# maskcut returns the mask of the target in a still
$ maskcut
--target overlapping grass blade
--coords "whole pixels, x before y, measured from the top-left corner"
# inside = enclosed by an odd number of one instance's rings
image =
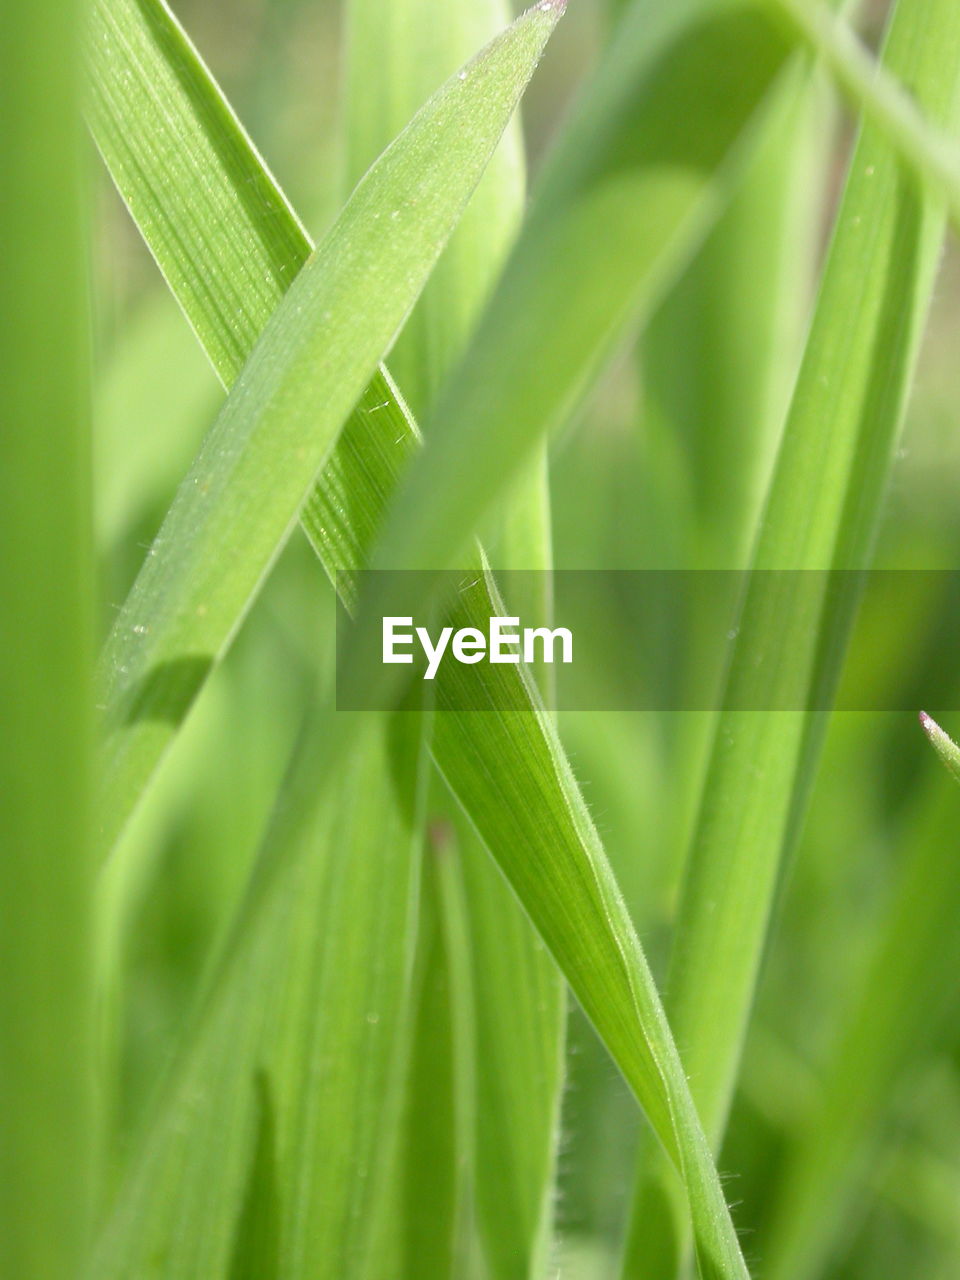
[[[0,392],[4,424],[0,437],[0,591],[0,964],[0,1085],[3,1101],[0,1143],[0,1271],[11,1276],[54,1277],[77,1273],[95,1167],[90,1119],[92,1049],[90,1031],[92,861],[90,850],[92,723],[89,688],[93,628],[86,258],[74,39],[79,5],[40,0],[27,7],[5,6],[0,19],[0,127],[3,137],[4,194],[0,216],[4,256],[0,294]]]
[[[222,655],[290,529],[342,427],[415,300],[504,129],[560,12],[553,4],[533,8],[475,59],[463,80],[455,76],[432,99],[361,183],[335,225],[274,311],[183,485],[105,648],[103,664],[107,733],[101,814],[104,846],[109,849],[210,669]],[[212,211],[201,197],[201,218]]]
[[[717,1177],[700,1133],[687,1088],[650,976],[595,832],[551,726],[542,713],[517,712],[517,688],[493,689],[493,705],[502,708],[479,722],[460,715],[439,717],[447,732],[437,737],[435,753],[459,798],[506,873],[567,974],[664,1141],[684,1170],[703,1272],[705,1276],[746,1274]],[[347,544],[336,537],[344,522],[343,508],[335,506],[328,521],[325,509],[338,490],[332,485],[316,489],[307,518],[322,552],[336,543],[344,564]],[[494,606],[482,577],[466,605],[486,617]],[[399,467],[398,448],[371,450],[384,479]],[[369,405],[373,413],[394,414],[396,408]],[[520,691],[537,707],[532,688]]]

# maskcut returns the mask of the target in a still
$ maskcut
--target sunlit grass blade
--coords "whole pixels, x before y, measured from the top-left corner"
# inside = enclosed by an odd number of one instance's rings
[[[170,1277],[208,1277],[236,1273],[243,1243],[255,1237],[275,1261],[275,1274],[291,1278],[380,1274],[389,1202],[389,1175],[400,1101],[420,817],[415,801],[418,753],[409,718],[389,732],[373,723],[335,780],[342,806],[323,804],[330,792],[317,785],[313,756],[307,751],[284,790],[265,848],[265,859],[283,858],[286,874],[256,878],[188,1034],[172,1062],[156,1108],[146,1124],[100,1240],[91,1274],[102,1277],[160,1273]]]
[[[910,806],[897,840],[906,848],[903,862],[891,879],[875,945],[863,979],[846,1004],[839,1034],[825,1062],[822,1091],[788,1155],[786,1166],[778,1182],[774,1214],[762,1246],[770,1280],[808,1280],[822,1274],[838,1244],[847,1244],[856,1186],[864,1182],[899,1087],[947,1025],[955,1009],[954,982],[960,959],[960,935],[955,927],[960,904],[960,871],[955,844],[957,797],[942,775],[932,779]],[[936,725],[945,742],[944,761],[956,778],[956,747]]]
[[[29,6],[5,6],[0,17],[0,101],[4,186],[0,217],[4,261],[0,273],[0,538],[0,965],[0,1092],[0,1272],[46,1280],[76,1273],[85,1239],[95,1171],[92,1128],[91,919],[93,872],[91,853],[92,708],[90,694],[94,595],[91,536],[86,252],[75,39],[78,4],[40,0]]]
[[[293,523],[340,431],[422,287],[504,129],[560,12],[552,6],[533,9],[471,62],[465,80],[455,76],[433,98],[360,184],[337,222],[275,310],[183,485],[106,645],[103,664],[107,732],[101,817],[103,846],[110,848],[211,668],[223,654]]]

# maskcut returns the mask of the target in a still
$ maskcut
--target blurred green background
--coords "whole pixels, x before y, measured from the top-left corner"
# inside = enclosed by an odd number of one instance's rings
[[[730,1189],[747,1256],[763,1275],[764,1244],[799,1155],[837,1162],[830,1150],[808,1155],[828,1107],[832,1132],[850,1133],[842,1179],[853,1188],[821,1274],[826,1278],[960,1277],[960,801],[910,716],[845,713],[834,717],[806,828],[781,892],[721,1171],[737,1171]],[[640,348],[625,350],[550,451],[556,561],[563,568],[739,567],[799,355],[851,128],[827,84],[820,85],[800,120],[787,122],[799,145],[764,147],[737,203],[670,298]],[[242,886],[277,789],[317,660],[332,665],[333,594],[303,539],[292,539],[222,668],[217,670],[132,828],[114,892],[131,903],[123,937],[99,936],[105,957],[118,948],[128,988],[112,993],[122,1047],[119,1133],[127,1135],[165,1061]],[[108,626],[223,394],[106,178],[97,172],[95,195],[96,517],[104,629]],[[182,0],[176,10],[313,235],[323,231],[339,207],[342,189],[340,11],[334,0]],[[654,969],[661,977],[702,764],[703,717],[576,713],[564,717],[561,730]],[[876,563],[887,568],[950,568],[960,557],[960,452],[956,355],[960,326],[960,259],[953,245],[945,260],[884,518]],[[557,1213],[564,1277],[612,1277],[629,1204],[639,1120],[635,1104],[584,1020],[572,1012]],[[617,8],[610,0],[577,0],[562,24],[523,108],[533,172],[578,85],[595,63]],[[957,662],[942,601],[918,595],[893,601],[874,658],[883,680],[922,692],[925,665]],[[775,314],[752,298],[758,273],[782,272],[790,286]],[[885,6],[876,3],[861,26],[868,36],[877,31]]]

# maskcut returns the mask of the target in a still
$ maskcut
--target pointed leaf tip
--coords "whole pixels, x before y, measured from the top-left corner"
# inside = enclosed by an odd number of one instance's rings
[[[934,748],[951,774],[960,782],[960,748],[940,726],[925,711],[921,711],[919,715],[920,723]]]

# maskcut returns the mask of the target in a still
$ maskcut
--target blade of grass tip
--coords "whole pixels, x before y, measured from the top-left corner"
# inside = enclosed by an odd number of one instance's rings
[[[0,21],[0,104],[5,188],[0,217],[4,254],[0,277],[0,385],[4,422],[0,440],[0,591],[0,845],[0,1087],[4,1104],[0,1148],[0,1269],[5,1275],[47,1278],[76,1274],[84,1244],[94,1175],[91,1061],[92,878],[90,803],[93,709],[89,695],[95,594],[91,537],[85,222],[77,114],[76,26],[79,6],[59,0],[41,0],[27,7],[5,6]]]
[[[410,1070],[410,1115],[430,1122],[408,1124],[404,1165],[398,1173],[405,1190],[406,1224],[421,1220],[420,1200],[430,1206],[428,1238],[433,1241],[432,1264],[426,1264],[426,1241],[401,1230],[407,1248],[395,1270],[440,1275],[463,1273],[464,1190],[471,1187],[491,1278],[538,1274],[544,1265],[557,1136],[565,994],[556,969],[471,828],[460,821],[455,843],[444,854],[428,852],[420,920],[424,945],[433,948],[424,981],[414,1056],[424,1044],[428,1062],[416,1058]],[[503,0],[438,5],[436,0],[405,0],[388,8],[370,0],[352,0],[347,11],[347,158],[349,175],[358,177],[433,88],[510,18]],[[519,122],[513,120],[390,356],[391,369],[416,415],[424,412],[453,361],[459,356],[520,224],[524,203],[524,166]],[[532,569],[549,567],[545,459],[510,503],[510,536],[501,547],[501,563]],[[464,1009],[476,1006],[476,1061],[466,1061],[464,1036],[451,1034]],[[456,928],[461,905],[469,918],[465,928]],[[434,1142],[437,1131],[455,1135],[455,1141]],[[455,906],[455,919],[435,917]],[[438,793],[439,812],[450,806]]]
[[[197,1013],[173,1060],[101,1235],[90,1273],[99,1278],[155,1274],[196,1280],[237,1270],[244,1243],[254,1237],[275,1269],[258,1275],[319,1278],[385,1274],[378,1260],[387,1219],[389,1179],[400,1102],[421,810],[416,803],[419,725],[409,739],[411,717],[391,725],[372,717],[350,758],[318,785],[315,756],[308,743],[282,793],[263,848],[269,859],[281,859],[285,875],[255,877]],[[339,804],[328,803],[334,787]]]
[[[652,977],[601,844],[547,714],[538,705],[532,684],[526,684],[534,713],[519,709],[527,675],[516,667],[491,667],[477,684],[479,668],[450,664],[437,674],[434,758],[488,848],[494,853],[504,873],[666,1147],[683,1172],[698,1248],[698,1261],[705,1276],[747,1275],[716,1173],[706,1147]],[[477,572],[448,620],[456,627],[502,613],[504,606],[487,574]],[[485,706],[484,710],[462,710],[464,706]]]
[[[858,589],[856,575],[848,574],[832,589],[826,573],[759,574],[748,588],[681,897],[669,981],[672,1020],[708,1134],[716,1145],[723,1131],[778,877],[797,833],[818,758],[824,718],[844,652]],[[912,373],[942,242],[943,210],[909,181],[883,135],[866,128],[854,156],[753,560],[758,570],[857,569],[869,563],[873,535]],[[900,0],[887,42],[885,59],[914,90],[934,119],[950,122],[956,112],[960,16],[949,2],[936,8]],[[738,708],[755,703],[758,686],[765,706],[800,706],[799,693],[815,713],[787,710],[761,716]]]
[[[702,1142],[687,1090],[645,961],[618,895],[600,843],[553,730],[517,673],[499,673],[511,687],[495,689],[497,715],[484,717],[484,734],[470,720],[448,721],[452,732],[434,750],[467,813],[498,860],[574,985],[665,1144],[683,1161],[704,1269],[711,1274],[743,1276],[745,1272],[717,1176]],[[313,496],[312,525],[315,543],[329,572],[343,563],[352,572],[368,545],[403,457],[416,435],[396,397],[381,402],[368,392],[349,453],[335,459]],[[147,30],[145,63],[123,57],[124,45],[114,43],[99,73],[130,95],[133,105],[150,108],[149,71],[165,72],[167,56]],[[163,192],[163,166],[155,164],[149,129],[136,136],[138,164],[120,172],[139,192]],[[168,200],[150,204],[151,215],[169,220],[164,236],[145,226],[159,250],[175,242],[180,210]],[[211,283],[228,289],[232,263],[226,248],[207,264]],[[187,310],[199,310],[204,325],[218,320],[204,297],[185,292],[180,298]],[[181,93],[176,106],[184,129],[199,128],[195,102]],[[475,616],[487,617],[496,609],[482,579],[471,603]],[[201,79],[191,85],[201,102],[209,82],[193,55],[177,64]],[[225,215],[227,227],[255,227],[242,204]],[[145,34],[135,10],[125,15],[138,37]],[[349,599],[355,591],[350,571],[340,582]],[[517,716],[518,696],[530,698],[530,711]],[[257,165],[253,150],[241,148],[243,164]],[[529,863],[517,863],[520,850],[532,852]],[[407,421],[407,433],[396,434],[397,421]],[[563,874],[553,883],[555,858]],[[228,118],[226,125],[232,144],[237,141]]]
[[[955,851],[956,795],[939,774],[921,789],[902,822],[899,842],[908,849],[888,888],[886,908],[862,983],[853,994],[823,1071],[817,1104],[788,1155],[778,1184],[771,1219],[760,1245],[771,1280],[808,1280],[821,1274],[845,1238],[854,1215],[849,1212],[857,1185],[867,1180],[872,1157],[899,1085],[957,1013],[956,975],[960,961],[960,934],[955,926],[960,903],[960,869]],[[934,722],[925,716],[923,726],[951,774],[960,781],[960,750]]]
[[[941,760],[954,778],[960,781],[960,749],[944,730],[925,712],[920,712],[919,718],[923,729]]]
[[[531,10],[471,62],[466,79],[456,76],[436,94],[361,182],[335,225],[275,310],[184,482],[104,649],[101,680],[107,709],[101,822],[103,847],[110,848],[210,670],[222,656],[285,539],[340,430],[423,285],[505,127],[559,14],[557,7],[540,5]]]

